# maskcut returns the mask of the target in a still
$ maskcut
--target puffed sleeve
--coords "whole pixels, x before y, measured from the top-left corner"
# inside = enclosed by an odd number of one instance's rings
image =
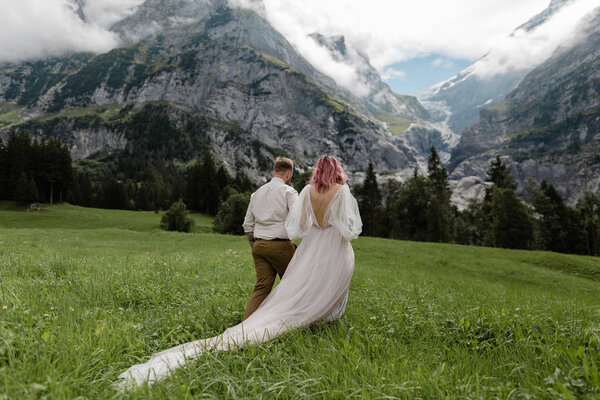
[[[329,209],[329,214],[328,218],[329,224],[335,227],[345,239],[350,240],[356,239],[360,234],[362,230],[362,222],[357,202],[346,183],[340,190],[341,191],[340,195],[335,198]]]
[[[313,223],[312,216],[312,212],[310,212],[310,202],[308,197],[310,185],[306,185],[292,205],[285,222],[285,226],[289,239],[293,239],[302,238],[305,233],[309,230]]]

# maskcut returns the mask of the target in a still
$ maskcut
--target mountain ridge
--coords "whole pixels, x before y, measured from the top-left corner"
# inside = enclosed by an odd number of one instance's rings
[[[58,134],[47,126],[47,120],[62,121],[62,129],[69,131],[74,126],[82,129],[64,137],[74,149],[84,147],[86,143],[98,143],[89,151],[73,151],[74,156],[82,156],[115,142],[124,149],[125,126],[117,124],[114,115],[111,124],[94,114],[99,107],[110,107],[112,114],[121,115],[126,119],[144,107],[126,108],[133,104],[166,102],[167,114],[180,115],[174,108],[199,118],[219,122],[213,125],[221,128],[235,126],[234,133],[247,132],[236,139],[239,149],[222,143],[221,137],[233,139],[234,134],[228,129],[219,133],[208,130],[205,135],[218,145],[214,150],[225,163],[233,167],[239,163],[249,172],[259,173],[264,168],[255,160],[257,143],[263,156],[272,157],[282,152],[308,165],[319,153],[333,153],[344,159],[352,169],[364,169],[370,158],[382,170],[409,168],[409,157],[399,141],[367,113],[361,111],[365,108],[336,85],[332,79],[321,74],[296,53],[288,42],[264,20],[251,11],[228,8],[226,0],[185,2],[205,11],[197,20],[171,25],[138,41],[99,55],[82,54],[3,67],[0,73],[0,95],[8,105],[21,107],[15,113],[23,118],[1,121],[0,132],[5,138],[11,129],[26,129],[37,136]],[[153,9],[159,14],[170,2],[147,0],[137,12],[112,27],[116,30],[130,29],[152,5],[160,4],[162,8]],[[207,4],[215,6],[208,11],[202,6]],[[106,140],[90,137],[104,134]],[[0,121],[9,115],[0,113]]]
[[[488,53],[450,79],[439,83],[417,93],[417,97],[431,113],[434,121],[439,122],[446,121],[449,127],[459,136],[465,128],[478,122],[479,116],[479,111],[493,106],[501,102],[509,91],[515,88],[531,69],[525,69],[510,71],[484,79],[478,76],[476,72],[478,64],[485,63],[490,54]],[[516,28],[509,36],[513,36],[519,30],[531,31],[548,20],[564,7],[570,4],[575,0],[552,0],[547,8]]]
[[[497,155],[503,156],[518,184],[521,192],[525,191],[526,179],[531,178],[539,182],[545,180],[555,185],[557,190],[571,204],[575,203],[584,190],[600,190],[600,159],[597,155],[600,151],[600,28],[600,6],[588,15],[583,23],[579,40],[568,46],[561,47],[546,61],[529,73],[514,90],[507,94],[503,102],[494,107],[481,111],[481,121],[465,130],[457,147],[453,150],[450,176],[459,182],[463,179],[477,177],[480,185],[489,164],[489,159]]]

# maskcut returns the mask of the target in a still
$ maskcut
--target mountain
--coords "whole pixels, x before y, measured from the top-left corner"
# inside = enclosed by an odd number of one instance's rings
[[[600,190],[600,6],[581,20],[581,28],[577,37],[557,49],[552,57],[526,75],[517,87],[507,95],[503,102],[493,107],[482,111],[479,122],[464,131],[457,147],[452,151],[451,178],[459,182],[458,186],[465,190],[476,191],[474,187],[480,185],[485,175],[491,158],[500,155],[509,166],[522,192],[526,179],[531,178],[538,182],[544,179],[555,185],[560,194],[572,204],[577,201],[583,190]]]
[[[66,6],[71,8],[79,17],[81,20],[85,21],[86,19],[84,8],[84,4],[85,5],[83,0],[71,0],[70,2],[66,3]]]
[[[241,168],[255,177],[267,171],[274,156],[284,154],[296,159],[301,165],[311,165],[319,154],[327,153],[339,156],[351,170],[364,170],[371,159],[379,170],[410,170],[419,155],[369,111],[388,107],[385,103],[371,108],[309,64],[267,21],[254,11],[229,7],[227,0],[146,0],[135,13],[111,27],[125,38],[125,45],[101,55],[79,54],[0,67],[0,134],[5,140],[10,130],[23,129],[38,137],[58,136],[69,144],[74,158],[79,159],[105,153],[115,153],[124,156],[145,154],[187,162],[210,148],[230,169]],[[404,104],[425,116],[426,112],[415,99],[407,101],[399,97],[390,109],[394,112]]]
[[[368,56],[363,52],[347,44],[343,35],[326,37],[318,33],[314,33],[309,36],[314,39],[316,43],[328,50],[333,60],[354,67],[358,74],[359,82],[369,90],[366,95],[357,97],[370,113],[376,116],[380,115],[384,121],[389,116],[394,116],[400,119],[404,119],[404,123],[390,124],[396,133],[401,134],[407,129],[411,122],[421,120],[430,120],[429,114],[414,96],[400,95],[393,92],[387,84],[383,82],[379,73],[370,63]]]
[[[435,123],[428,112],[415,96],[400,95],[392,91],[388,85],[382,81],[380,74],[371,64],[367,55],[347,43],[342,35],[327,37],[317,33],[309,35],[322,47],[328,50],[333,60],[351,67],[356,71],[359,84],[369,89],[366,94],[356,98],[362,107],[362,111],[381,124],[389,131],[396,136],[401,148],[403,148],[414,166],[422,171],[426,171],[427,159],[430,153],[431,146],[435,146],[444,162],[448,162],[450,158],[450,151],[458,142],[458,137],[445,124]],[[413,174],[413,168],[408,168],[397,175],[401,179]]]
[[[489,77],[482,77],[477,74],[479,66],[489,63],[491,55],[488,53],[476,62],[448,80],[435,85],[418,93],[417,97],[428,110],[435,122],[444,123],[456,134],[460,134],[466,127],[478,123],[480,110],[491,107],[503,101],[504,97],[510,90],[514,89],[523,78],[531,69],[510,70],[504,73],[499,73]],[[520,30],[531,31],[548,20],[565,6],[573,2],[575,0],[552,0],[550,4],[545,10],[517,28],[511,35]]]

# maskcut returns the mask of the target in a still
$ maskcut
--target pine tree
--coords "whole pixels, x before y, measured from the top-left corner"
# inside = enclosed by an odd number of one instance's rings
[[[255,189],[255,185],[250,179],[241,169],[237,168],[235,177],[233,181],[232,186],[236,191],[240,193],[249,192],[253,192]]]
[[[517,186],[513,178],[507,170],[506,165],[501,161],[500,156],[496,156],[496,158],[491,162],[490,167],[487,172],[488,174],[488,181],[493,183],[493,186],[498,188],[505,189],[511,189],[516,190]]]
[[[89,177],[86,173],[82,172],[74,172],[73,185],[72,196],[71,201],[75,204],[87,207],[89,207],[92,205],[93,197],[93,191],[92,184]]]
[[[206,151],[203,159],[200,177],[200,191],[199,195],[200,203],[200,210],[211,215],[215,215],[218,210],[220,189],[217,182],[217,176],[216,166],[211,154],[210,151]]]
[[[585,231],[586,241],[585,239],[586,254],[591,255],[600,255],[600,193],[594,193],[590,191],[586,191],[576,205],[580,214]]]
[[[492,207],[491,212],[495,246],[505,248],[530,249],[533,242],[533,227],[530,216],[524,203],[516,194],[514,189],[506,188],[494,187],[492,197]]]
[[[428,234],[427,218],[428,214],[427,208],[430,202],[430,193],[427,179],[417,174],[402,184],[397,195],[397,199],[388,206],[388,228],[389,236],[393,238],[400,239],[422,241],[427,240]]]
[[[218,199],[218,203],[219,205],[225,200],[226,196],[226,188],[230,185],[232,181],[231,177],[223,165],[220,165],[217,170],[215,179],[216,183],[215,187],[217,192],[216,194]],[[218,210],[218,205],[217,208]]]
[[[538,190],[534,190],[533,197],[533,203],[535,210],[540,216],[538,220],[539,240],[539,247],[545,250],[567,253],[587,253],[585,226],[583,221],[579,213],[566,205],[561,197],[552,184],[543,180]]]
[[[369,161],[367,172],[363,184],[355,186],[355,193],[363,224],[363,228],[362,233],[367,236],[377,236],[379,233],[379,226],[382,213],[381,204],[382,196],[378,185],[373,163]]]
[[[131,205],[130,198],[125,184],[115,179],[111,179],[102,183],[98,197],[98,201],[97,207],[112,209],[130,209]]]
[[[307,169],[303,172],[298,172],[297,169],[294,173],[292,178],[293,182],[293,186],[295,190],[299,193],[301,192],[304,187],[308,184],[308,182],[312,176],[313,170],[311,169]]]
[[[515,211],[518,215],[524,211],[519,207],[524,206],[518,198],[515,192],[517,185],[499,156],[496,156],[491,162],[488,171],[487,183],[491,181],[492,185],[486,188],[483,201],[478,208],[476,216],[479,234],[482,245],[490,246],[513,247],[518,245],[506,242],[504,229],[508,232],[513,230],[513,225],[518,226],[520,222],[504,214],[505,204],[511,204],[518,208]],[[494,193],[498,193],[502,198],[494,202]],[[496,191],[496,189],[506,190],[507,192]],[[518,248],[523,248],[521,244]]]
[[[482,234],[485,230],[481,228],[481,213],[483,202],[477,199],[471,198],[467,207],[461,211],[457,211],[454,225],[453,234],[454,240],[456,243],[468,245],[482,245],[483,241]]]
[[[26,132],[13,132],[9,137],[6,147],[6,157],[8,166],[7,179],[8,193],[7,198],[14,199],[17,188],[22,175],[24,173],[29,177],[33,176],[33,162],[31,143],[29,136]]]
[[[383,216],[381,220],[380,229],[380,236],[385,237],[391,237],[394,226],[394,222],[398,217],[392,205],[398,200],[403,185],[399,181],[392,179],[388,179],[388,181],[382,185],[381,189],[382,195],[383,207],[382,212]]]
[[[0,137],[0,200],[4,200],[8,199],[8,177],[9,167],[7,149],[6,145]]]
[[[51,152],[54,156],[52,160],[53,168],[55,175],[53,180],[56,187],[57,201],[62,202],[68,192],[72,187],[73,181],[72,160],[68,148],[60,143],[57,139],[50,139],[48,143],[47,149],[51,149]]]
[[[428,186],[430,190],[430,194],[429,203],[427,209],[428,240],[440,242],[448,242],[450,238],[452,218],[452,208],[450,203],[451,191],[446,170],[441,164],[441,161],[435,147],[431,146],[431,154],[428,160]]]
[[[15,200],[19,202],[28,204],[38,201],[39,197],[38,191],[34,180],[30,177],[23,171],[17,182],[14,197]]]
[[[196,160],[196,161],[190,169],[188,174],[185,191],[184,201],[188,205],[189,209],[195,210],[199,210],[200,208],[199,204],[200,180],[201,169],[202,165],[200,160]]]
[[[217,178],[217,169],[209,150],[205,152],[202,162],[197,161],[190,171],[188,177],[186,188],[186,194],[185,198],[192,209],[212,215],[216,215],[220,201],[220,196],[222,191]]]
[[[565,248],[564,243],[566,239],[566,233],[564,229],[568,219],[566,208],[560,196],[556,191],[552,184],[548,184],[544,179],[538,191],[534,194],[533,203],[536,213],[540,214],[539,225],[539,233],[540,247],[545,250],[560,252],[565,252]]]

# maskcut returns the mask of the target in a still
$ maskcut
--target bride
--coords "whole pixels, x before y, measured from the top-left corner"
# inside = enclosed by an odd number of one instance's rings
[[[346,183],[347,178],[336,158],[323,155],[318,161],[308,185],[303,189],[288,215],[285,226],[290,239],[303,238],[278,286],[274,289],[255,312],[242,323],[227,329],[220,335],[183,344],[155,354],[145,363],[134,365],[120,375],[117,385],[122,388],[134,385],[141,385],[145,382],[151,383],[168,375],[174,370],[207,350],[231,350],[265,342],[291,330],[307,326],[316,322],[329,322],[341,317],[345,310],[350,282],[354,267],[354,252],[349,241],[358,237],[363,227],[356,201]]]

